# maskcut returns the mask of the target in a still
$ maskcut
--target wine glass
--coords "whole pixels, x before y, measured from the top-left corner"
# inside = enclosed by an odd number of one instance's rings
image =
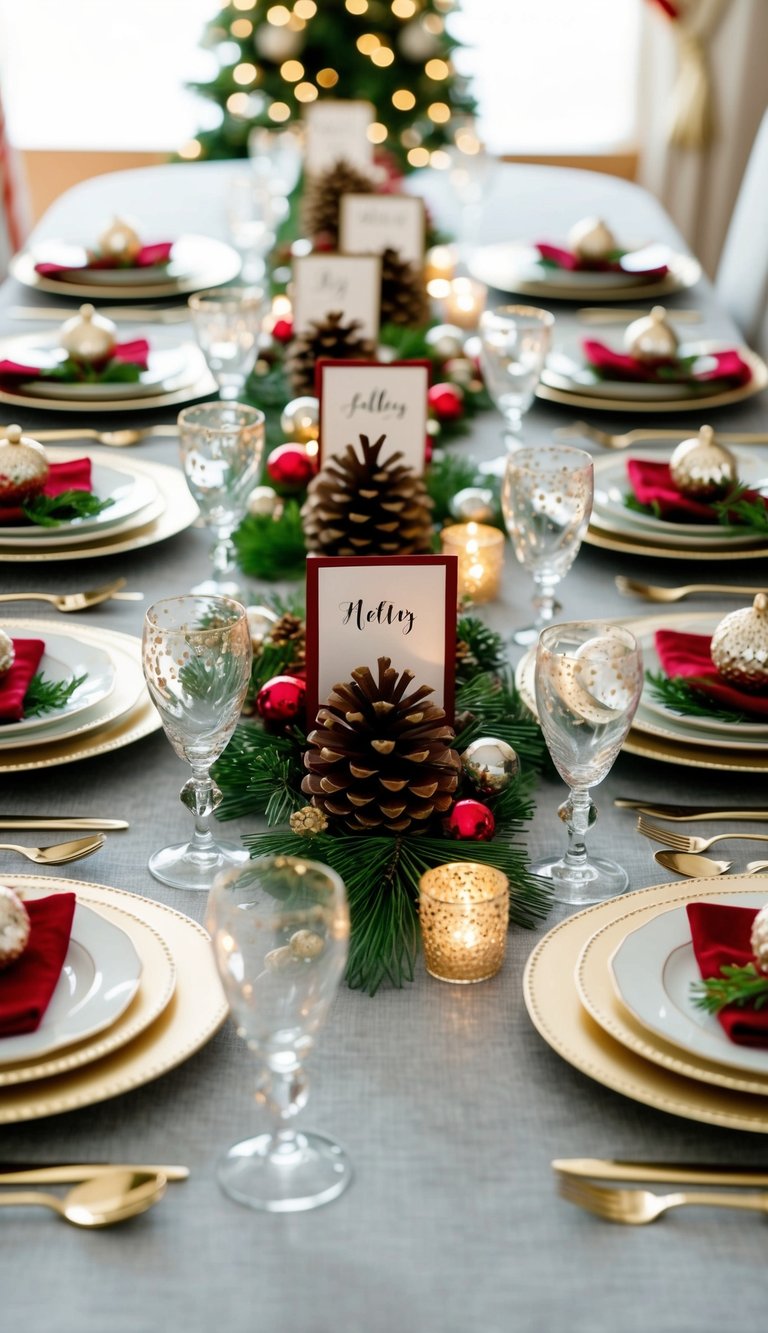
[[[293,1128],[291,1122],[307,1101],[307,1081],[302,1065],[326,1016],[345,968],[349,935],[349,916],[344,883],[334,871],[314,861],[287,856],[257,858],[246,867],[219,876],[210,895],[206,923],[212,938],[216,961],[239,1033],[263,1066],[257,1086],[257,1101],[271,1113],[273,1129],[231,1147],[219,1164],[218,1177],[224,1191],[239,1202],[258,1209],[280,1212],[304,1211],[335,1199],[349,1185],[353,1171],[344,1150],[331,1138]]]
[[[195,293],[188,300],[195,335],[209,367],[219,387],[220,397],[225,400],[235,400],[240,396],[257,359],[263,319],[265,312],[264,292],[260,287],[246,286],[217,289]]]
[[[253,127],[248,136],[248,151],[253,176],[265,182],[270,195],[274,201],[286,201],[298,182],[302,164],[302,133],[299,126],[291,125],[276,129],[260,126]],[[285,207],[281,212],[288,212]]]
[[[258,409],[238,403],[213,402],[183,409],[178,416],[181,462],[188,487],[200,509],[203,520],[216,534],[212,551],[213,577],[195,586],[191,591],[201,594],[241,597],[232,533],[246,513],[248,496],[259,481],[265,434],[265,415]]]
[[[241,279],[247,284],[262,280],[266,273],[266,258],[275,244],[277,229],[283,213],[282,201],[274,197],[270,189],[268,180],[259,174],[248,172],[233,176],[230,180],[226,203],[226,212],[229,234],[242,259]]]
[[[481,365],[485,384],[494,403],[503,416],[505,424],[504,439],[508,452],[519,446],[523,415],[530,407],[551,342],[554,316],[546,310],[524,305],[510,305],[483,312],[479,327]],[[499,475],[503,470],[503,457],[484,465],[483,470]]]
[[[535,642],[541,629],[552,621],[556,610],[555,588],[573,564],[588,526],[593,500],[593,460],[587,452],[573,448],[552,446],[543,448],[519,450],[507,458],[501,496],[503,517],[518,561],[531,573],[537,590],[533,600],[536,617],[533,624],[517,631],[512,636],[513,643],[524,644]]]
[[[556,901],[578,906],[603,900],[623,891],[629,883],[626,871],[614,861],[588,856],[584,837],[597,815],[588,790],[606,778],[620,750],[638,706],[643,684],[642,653],[634,635],[623,626],[593,621],[554,624],[540,633],[536,654],[535,689],[538,716],[549,752],[558,771],[570,789],[569,799],[559,807],[560,818],[567,824],[569,840],[565,856],[547,858],[531,866],[532,872],[552,880]]]
[[[142,665],[150,696],[160,715],[163,727],[176,754],[191,765],[192,777],[181,790],[180,799],[196,818],[192,841],[158,850],[148,860],[149,871],[161,882],[179,888],[209,890],[217,873],[247,860],[248,853],[240,844],[215,841],[207,825],[223,795],[210,776],[210,767],[223,752],[238,722],[250,679],[252,652],[250,635],[244,607],[229,598],[185,595],[158,601],[146,611],[142,643]]]

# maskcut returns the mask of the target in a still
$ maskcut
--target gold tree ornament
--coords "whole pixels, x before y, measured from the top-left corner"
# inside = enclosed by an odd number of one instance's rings
[[[322,358],[337,360],[372,360],[375,355],[375,347],[371,340],[360,336],[361,322],[354,319],[345,323],[341,312],[331,312],[322,320],[311,321],[307,330],[294,338],[286,357],[285,368],[294,392],[298,395],[308,396],[314,392],[316,361]]]
[[[42,491],[50,470],[46,454],[42,445],[31,437],[24,435],[19,425],[13,424],[6,427],[4,433],[0,435],[0,506],[17,506]]]
[[[426,554],[432,547],[432,503],[422,478],[401,462],[403,456],[400,450],[382,459],[386,435],[372,443],[367,436],[361,434],[358,446],[349,444],[341,455],[331,457],[309,485],[306,500],[301,512],[307,549],[330,556]]]
[[[716,439],[714,430],[709,426],[703,425],[696,436],[682,441],[673,451],[669,464],[671,477],[678,489],[684,494],[696,499],[711,500],[724,496],[738,481],[738,465],[734,454]]]
[[[414,264],[402,259],[397,251],[387,248],[382,254],[380,318],[382,325],[391,324],[398,326],[416,326],[425,324],[430,316],[423,270]]]
[[[336,249],[338,242],[340,202],[344,194],[376,194],[375,180],[344,160],[339,160],[327,171],[310,176],[306,183],[302,203],[301,216],[304,232],[311,240],[322,238],[331,249]]]
[[[597,217],[587,217],[574,224],[567,236],[568,245],[571,252],[586,261],[605,261],[619,248],[616,238],[603,220]]]
[[[310,732],[303,762],[308,771],[302,782],[302,790],[331,822],[352,833],[384,832],[394,834],[426,832],[450,808],[460,779],[461,759],[452,745],[455,736],[442,708],[428,701],[433,688],[423,685],[409,692],[415,674],[408,669],[398,674],[387,657],[379,657],[376,678],[367,666],[354,669],[351,682],[335,685],[325,705],[318,710],[316,728]]]
[[[668,321],[666,309],[662,306],[654,306],[648,315],[631,322],[627,327],[624,334],[624,344],[629,354],[636,359],[649,365],[659,364],[674,359],[677,355],[679,345],[677,335]]]
[[[743,689],[755,693],[768,693],[768,592],[760,592],[755,597],[751,607],[738,610],[727,615],[719,623],[712,637],[710,648],[711,658],[721,677]]]

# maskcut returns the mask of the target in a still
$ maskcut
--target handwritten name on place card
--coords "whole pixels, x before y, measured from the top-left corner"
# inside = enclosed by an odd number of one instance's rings
[[[415,621],[415,613],[407,609],[396,609],[392,603],[381,600],[377,606],[367,608],[362,597],[354,601],[341,602],[339,608],[342,613],[342,625],[354,624],[361,632],[371,625],[400,625],[404,636],[412,631]]]
[[[351,194],[342,196],[340,210],[339,249],[347,253],[381,254],[387,249],[395,250],[401,259],[421,267],[424,261],[425,233],[424,205],[421,199],[403,195],[389,195]]]
[[[387,455],[398,450],[403,454],[403,463],[419,474],[424,472],[427,434],[427,393],[429,384],[430,364],[426,361],[398,362],[383,366],[376,363],[320,361],[318,365],[317,386],[320,403],[320,461],[340,453],[362,433],[373,439],[384,433],[387,437]]]
[[[295,329],[297,333],[305,332],[313,321],[324,321],[331,312],[338,312],[344,316],[346,321],[359,320],[361,327],[357,330],[358,336],[373,339],[378,336],[381,274],[381,259],[375,256],[345,256],[334,254],[313,254],[295,259],[293,265],[293,300]]]

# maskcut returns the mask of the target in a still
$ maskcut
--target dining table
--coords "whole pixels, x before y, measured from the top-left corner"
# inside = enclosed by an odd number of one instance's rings
[[[759,1166],[768,1160],[762,1135],[698,1122],[618,1094],[562,1059],[538,1034],[524,1005],[523,972],[532,949],[570,910],[555,905],[536,929],[510,928],[505,965],[495,978],[468,987],[437,981],[418,959],[412,983],[370,995],[342,986],[308,1063],[312,1090],[303,1120],[342,1142],[355,1168],[350,1190],[324,1209],[294,1214],[258,1213],[225,1198],[216,1181],[216,1161],[230,1144],[259,1127],[255,1061],[229,1021],[193,1056],[143,1086],[84,1108],[2,1126],[0,1159],[10,1164],[94,1161],[182,1163],[191,1171],[148,1215],[106,1232],[84,1233],[32,1208],[0,1216],[0,1303],[4,1327],[84,1333],[226,1329],[234,1333],[395,1333],[505,1333],[562,1328],[578,1333],[683,1333],[755,1323],[763,1317],[766,1233],[761,1219],[713,1209],[687,1210],[643,1229],[612,1226],[558,1198],[550,1160],[580,1156]],[[52,888],[78,882],[107,885],[162,902],[202,923],[206,895],[166,887],[151,877],[146,862],[156,847],[188,836],[190,816],[177,797],[187,773],[161,730],[129,745],[73,763],[2,775],[1,815],[89,815],[128,820],[90,859],[44,872]],[[659,203],[639,185],[602,174],[561,167],[502,164],[486,189],[474,240],[563,235],[575,218],[599,214],[622,232],[688,249]],[[175,163],[109,174],[76,185],[51,206],[31,237],[84,240],[115,214],[139,218],[146,235],[170,237],[184,229],[227,239],[226,198],[231,179],[247,163]],[[629,892],[682,882],[654,862],[655,844],[636,831],[636,813],[613,805],[617,796],[734,807],[768,802],[765,774],[695,767],[622,753],[594,796],[599,811],[589,845],[618,859],[629,873]],[[132,552],[84,561],[0,564],[0,592],[70,592],[124,576],[137,601],[112,600],[63,621],[140,636],[145,610],[160,598],[183,593],[207,571],[211,534],[196,523],[164,541]],[[665,585],[714,580],[768,586],[768,558],[735,565],[643,558],[585,544],[558,591],[561,618],[635,619],[655,609],[616,590],[617,574]],[[612,432],[646,424],[677,427],[682,440],[702,424],[698,413],[658,414],[648,424],[620,410],[591,414],[536,400],[523,422],[524,443],[543,446],[578,416]],[[551,770],[535,788],[535,813],[521,836],[531,860],[564,846],[565,830],[556,812],[567,790]],[[528,618],[533,586],[507,546],[501,595],[476,613],[507,639]],[[704,275],[694,287],[666,298],[667,309],[696,307],[701,337],[739,341],[739,334]],[[174,421],[176,411],[66,414],[29,410],[20,423],[28,434],[52,425],[111,427]],[[7,278],[0,291],[0,329],[4,337],[53,326],[12,312],[62,302]],[[477,414],[449,448],[482,461],[502,452],[501,418],[491,410]],[[768,431],[765,393],[709,414],[716,430]],[[450,227],[457,210],[447,176],[430,171],[408,182],[427,199],[436,222]],[[173,438],[149,438],[125,454],[178,467]],[[693,596],[680,609],[724,614],[742,604],[736,598]],[[149,337],[169,347],[192,330],[180,324],[151,326]],[[574,302],[551,302],[558,331],[577,329]],[[51,620],[57,613],[40,602],[18,603],[8,614]],[[760,845],[729,844],[735,870],[760,853]],[[0,876],[38,870],[0,850]],[[294,585],[249,582],[249,603]],[[223,826],[231,837],[255,831],[259,820],[243,817]],[[64,835],[13,834],[30,845]],[[509,642],[509,661],[516,665],[524,651]],[[767,826],[746,821],[738,829],[757,833]],[[142,324],[120,323],[136,337]]]

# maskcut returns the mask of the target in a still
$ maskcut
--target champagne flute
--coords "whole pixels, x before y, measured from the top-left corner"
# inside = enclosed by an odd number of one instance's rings
[[[242,396],[245,384],[257,360],[262,324],[265,311],[264,290],[258,287],[246,286],[222,288],[195,293],[187,299],[195,335],[224,400],[235,400]]]
[[[207,823],[223,797],[210,775],[210,767],[223,752],[238,722],[250,679],[252,652],[250,635],[244,607],[228,598],[185,595],[158,601],[146,611],[142,643],[142,665],[150,696],[160,715],[165,732],[176,754],[191,765],[192,777],[181,790],[180,800],[195,816],[195,830],[192,841],[158,850],[148,860],[149,871],[160,881],[174,887],[209,891],[217,873],[249,859],[247,852],[240,844],[214,840]]]
[[[297,1131],[290,1123],[307,1101],[307,1082],[302,1065],[327,1014],[345,969],[349,935],[349,916],[344,884],[336,873],[318,862],[287,856],[257,858],[246,867],[219,876],[210,895],[206,923],[211,934],[216,961],[239,1033],[263,1068],[257,1087],[257,1101],[271,1113],[273,1129],[232,1146],[219,1164],[218,1177],[223,1190],[234,1199],[253,1208],[276,1212],[304,1211],[336,1198],[350,1183],[353,1171],[344,1151],[334,1140],[313,1132]]]
[[[246,513],[249,495],[259,480],[265,435],[265,415],[260,410],[243,404],[214,402],[182,409],[178,416],[180,453],[183,470],[189,489],[199,506],[203,520],[216,534],[212,551],[213,577],[195,586],[191,591],[195,593],[242,597],[232,533]]]
[[[552,446],[538,449],[519,450],[507,458],[501,497],[503,516],[517,559],[532,575],[537,590],[533,600],[536,617],[533,624],[517,631],[512,636],[513,642],[524,645],[535,642],[541,629],[552,622],[556,610],[555,589],[573,564],[588,526],[593,500],[593,460],[587,452],[573,448]]]
[[[625,739],[639,702],[643,683],[642,652],[633,634],[623,626],[595,621],[554,624],[540,633],[536,654],[535,689],[538,716],[549,752],[558,771],[570,789],[570,796],[557,812],[568,827],[569,842],[565,856],[551,856],[531,866],[532,872],[552,880],[555,900],[575,906],[601,901],[623,891],[629,883],[625,869],[612,860],[588,856],[584,837],[597,815],[588,791],[607,776]]]
[[[502,415],[505,423],[504,439],[508,452],[519,447],[523,416],[531,405],[551,342],[554,317],[549,311],[525,305],[510,305],[483,312],[479,327],[481,366],[486,387],[495,405]],[[482,470],[498,475],[503,471],[503,457],[485,465]]]

